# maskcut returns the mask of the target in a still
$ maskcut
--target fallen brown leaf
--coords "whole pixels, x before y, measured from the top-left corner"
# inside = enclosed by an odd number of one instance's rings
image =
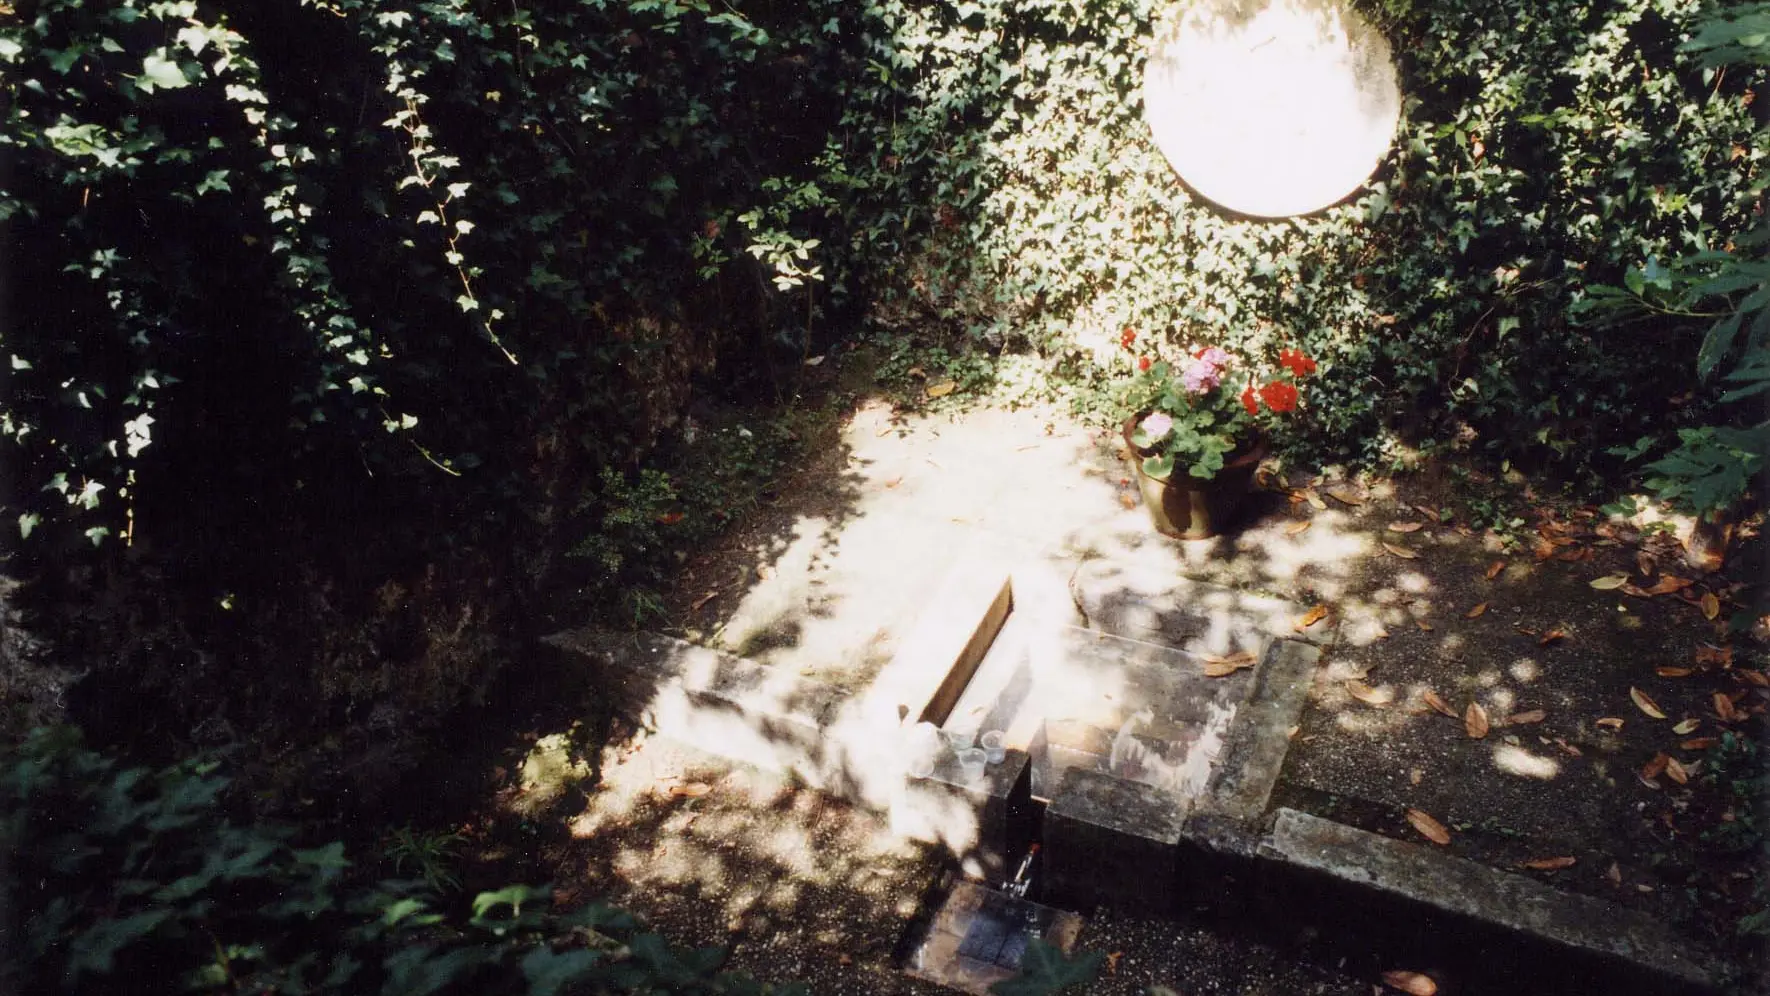
[[[1657,676],[1668,678],[1680,678],[1687,677],[1693,673],[1693,669],[1689,668],[1665,666],[1655,668]]]
[[[1712,621],[1718,617],[1721,609],[1719,600],[1713,592],[1705,592],[1701,598],[1701,609],[1705,619]]]
[[[1452,839],[1448,829],[1429,814],[1414,808],[1408,808],[1405,812],[1406,819],[1416,830],[1428,839],[1440,845],[1448,845]]]
[[[1726,693],[1715,691],[1713,695],[1713,701],[1717,717],[1724,723],[1733,723],[1745,718],[1745,714],[1739,711]]]
[[[1622,885],[1622,869],[1616,866],[1616,862],[1612,861],[1609,868],[1604,869],[1604,877],[1610,880],[1611,885]]]
[[[1540,562],[1548,560],[1556,554],[1556,545],[1547,539],[1539,538],[1534,542],[1532,551],[1535,559]]]
[[[674,797],[693,798],[703,797],[712,791],[712,787],[704,783],[691,782],[673,786],[670,790],[670,795]]]
[[[1418,552],[1402,546],[1384,541],[1381,544],[1384,549],[1391,554],[1399,558],[1408,560],[1415,559],[1419,556]]]
[[[1385,971],[1382,975],[1384,983],[1391,988],[1412,996],[1436,996],[1438,989],[1435,982],[1429,977],[1421,973],[1403,970]]]
[[[1496,560],[1488,566],[1485,572],[1485,579],[1492,580],[1500,574],[1505,568],[1506,562],[1502,560]]]
[[[1664,772],[1676,783],[1682,785],[1688,783],[1689,776],[1683,765],[1675,758],[1668,757]]]
[[[1548,871],[1560,870],[1571,867],[1577,863],[1577,858],[1570,856],[1555,857],[1535,859],[1523,862],[1521,866],[1528,869]]]
[[[1426,622],[1423,620],[1415,620],[1417,626],[1420,630],[1428,632],[1432,631],[1434,628],[1431,624]]]
[[[939,382],[929,384],[926,389],[926,393],[929,398],[939,398],[952,393],[957,387],[956,381],[944,380]]]
[[[903,479],[902,475],[897,475],[884,482],[885,489],[893,489],[901,483]]]
[[[1393,522],[1387,525],[1387,529],[1392,532],[1399,533],[1410,533],[1415,532],[1422,528],[1424,523],[1416,521],[1409,521],[1407,522]]]
[[[1410,506],[1422,515],[1434,522],[1444,521],[1439,510],[1430,506],[1419,504]]]
[[[1628,583],[1628,575],[1617,574],[1598,578],[1588,583],[1590,587],[1600,590],[1615,590]]]
[[[1117,966],[1123,955],[1123,951],[1114,951],[1106,955],[1106,964],[1109,976],[1116,974]]]
[[[1294,623],[1294,629],[1299,632],[1307,629],[1322,620],[1329,613],[1326,605],[1318,604],[1310,609]]]
[[[1327,506],[1326,502],[1312,489],[1306,489],[1303,493],[1305,499],[1311,506],[1317,510],[1325,510]]]
[[[1359,680],[1349,678],[1345,683],[1348,693],[1354,698],[1368,705],[1381,708],[1388,705],[1394,700],[1394,692],[1391,688],[1376,689]]]
[[[1699,665],[1716,665],[1726,668],[1732,667],[1732,645],[1717,647],[1705,644],[1698,647],[1694,654],[1694,662]]]
[[[1137,505],[1137,500],[1133,495],[1121,493],[1119,499],[1123,507],[1127,509],[1135,509]]]
[[[1624,720],[1616,717],[1604,717],[1595,721],[1595,726],[1615,731],[1620,731],[1624,725]]]
[[[1471,702],[1465,710],[1463,717],[1466,732],[1471,738],[1480,739],[1485,737],[1489,731],[1490,725],[1486,710],[1477,702]]]
[[[756,568],[756,575],[759,580],[769,580],[775,576],[775,569],[770,566],[764,565]]]
[[[1652,718],[1662,720],[1667,719],[1666,715],[1652,698],[1632,685],[1629,690],[1630,697],[1640,711]]]
[[[1657,753],[1644,765],[1639,774],[1643,781],[1651,782],[1664,772],[1671,758],[1663,753]]]
[[[1734,678],[1748,684],[1763,688],[1770,687],[1770,677],[1761,671],[1750,669],[1736,669],[1729,672]]]
[[[1203,673],[1208,677],[1224,677],[1243,669],[1253,667],[1258,660],[1254,654],[1244,651],[1228,656],[1204,655],[1200,658],[1204,663]]]
[[[1287,536],[1295,536],[1309,529],[1312,524],[1312,520],[1303,520],[1286,527],[1284,531]]]
[[[1472,619],[1477,618],[1484,614],[1488,608],[1488,603],[1483,602],[1476,605],[1465,614],[1465,618]]]
[[[1337,488],[1326,491],[1328,495],[1338,501],[1349,506],[1358,506],[1363,504],[1364,499],[1352,490],[1344,488]]]
[[[1678,745],[1680,749],[1691,751],[1698,751],[1710,749],[1720,742],[1718,737],[1699,737],[1682,740]]]
[[[1546,646],[1552,643],[1565,639],[1567,634],[1564,630],[1558,629],[1552,629],[1542,635],[1538,641],[1539,646]]]
[[[1687,718],[1676,724],[1672,729],[1675,734],[1682,735],[1686,735],[1693,732],[1701,726],[1701,720],[1694,718]]]
[[[1566,753],[1574,757],[1579,757],[1583,756],[1583,752],[1577,747],[1567,742],[1564,738],[1556,737],[1552,742],[1562,749]]]
[[[1422,694],[1422,699],[1426,705],[1434,711],[1448,718],[1456,719],[1460,718],[1457,712],[1433,690],[1427,689]]]
[[[1505,725],[1519,725],[1540,723],[1546,719],[1546,712],[1541,709],[1534,709],[1512,714],[1506,718]]]
[[[717,590],[708,592],[694,601],[691,605],[691,611],[697,611],[720,594]]]
[[[1645,589],[1634,586],[1626,586],[1622,589],[1627,593],[1637,595],[1641,597],[1653,597],[1679,591],[1695,583],[1689,579],[1669,575],[1661,578],[1659,582]]]
[[[1638,571],[1643,577],[1651,577],[1655,572],[1656,568],[1656,564],[1652,556],[1644,552],[1638,552],[1636,556],[1636,564]]]

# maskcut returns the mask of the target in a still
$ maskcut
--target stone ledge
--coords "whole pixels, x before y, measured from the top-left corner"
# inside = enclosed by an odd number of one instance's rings
[[[1423,914],[1474,923],[1540,942],[1626,970],[1630,977],[1658,980],[1658,992],[1716,992],[1714,974],[1690,955],[1688,947],[1654,919],[1588,896],[1562,892],[1530,879],[1282,807],[1277,813],[1273,832],[1260,848],[1261,856],[1281,869],[1303,870],[1330,879],[1346,890],[1382,896]]]
[[[1087,910],[1101,903],[1119,910],[1160,915],[1172,911],[1178,871],[1178,850],[1186,809],[1185,804],[1157,788],[1083,768],[1066,770],[1045,815],[1043,853],[1047,895],[1056,902]]]
[[[1293,728],[1300,720],[1320,657],[1321,648],[1292,640],[1275,640],[1270,644],[1265,658],[1255,670],[1255,680],[1231,727],[1222,756],[1214,768],[1211,784],[1199,799],[1198,807],[1249,826],[1262,821],[1287,756]]]
[[[1324,646],[1334,641],[1335,629],[1332,620],[1321,622],[1300,633],[1293,626],[1306,608],[1288,600],[1154,572],[1146,568],[1126,568],[1098,559],[1083,562],[1071,577],[1070,588],[1076,605],[1087,621],[1087,626],[1116,636],[1164,644],[1191,653],[1227,654],[1242,651],[1261,653],[1267,640],[1288,639]]]

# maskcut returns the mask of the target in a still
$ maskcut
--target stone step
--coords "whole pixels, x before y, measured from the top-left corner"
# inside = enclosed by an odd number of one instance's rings
[[[1715,974],[1700,953],[1656,920],[1593,897],[1565,892],[1531,879],[1286,808],[1278,809],[1271,834],[1258,845],[1258,854],[1269,866],[1268,891],[1284,891],[1290,904],[1302,902],[1315,910],[1355,910],[1367,923],[1415,923],[1423,933],[1473,942],[1482,933],[1512,938],[1521,957],[1524,947],[1548,948],[1546,961],[1564,965],[1592,984],[1583,991],[1622,991],[1676,994],[1719,992]],[[1606,989],[1599,984],[1597,972],[1628,986],[1624,989]]]

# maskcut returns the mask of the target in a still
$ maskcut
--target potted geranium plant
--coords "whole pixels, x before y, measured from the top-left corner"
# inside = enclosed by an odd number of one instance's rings
[[[1215,536],[1229,524],[1251,488],[1254,471],[1270,450],[1268,430],[1297,411],[1303,394],[1297,382],[1316,370],[1316,362],[1295,349],[1279,350],[1276,364],[1263,364],[1214,346],[1194,347],[1174,362],[1138,355],[1135,372],[1125,386],[1124,409],[1130,413],[1123,427],[1146,506],[1158,531],[1185,539]],[[1135,333],[1127,327],[1120,343],[1129,352],[1135,352]]]

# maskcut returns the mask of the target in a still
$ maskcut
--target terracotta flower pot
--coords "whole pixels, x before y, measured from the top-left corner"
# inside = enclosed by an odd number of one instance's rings
[[[1199,539],[1217,536],[1234,525],[1252,490],[1254,474],[1259,464],[1270,452],[1270,444],[1262,434],[1243,442],[1226,456],[1224,465],[1212,479],[1202,480],[1185,473],[1179,467],[1166,481],[1153,478],[1143,471],[1142,458],[1156,453],[1154,448],[1137,446],[1130,440],[1141,418],[1133,416],[1123,424],[1123,437],[1133,456],[1131,460],[1145,506],[1157,531],[1180,539]]]

